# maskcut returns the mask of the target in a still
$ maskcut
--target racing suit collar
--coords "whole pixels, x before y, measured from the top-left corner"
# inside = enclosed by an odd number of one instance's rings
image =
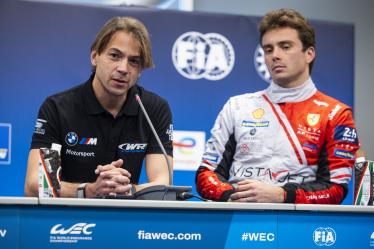
[[[309,98],[314,95],[317,91],[315,85],[310,77],[309,76],[308,80],[301,85],[297,87],[293,88],[283,88],[276,84],[272,81],[270,85],[265,91],[266,94],[273,103],[299,102],[301,102]]]

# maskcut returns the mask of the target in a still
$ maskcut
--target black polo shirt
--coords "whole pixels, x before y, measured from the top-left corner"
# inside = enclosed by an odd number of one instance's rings
[[[31,148],[50,147],[52,143],[61,144],[62,180],[70,182],[94,182],[97,177],[94,171],[98,165],[104,165],[121,158],[124,162],[123,168],[131,173],[131,183],[138,183],[143,160],[146,154],[161,154],[162,152],[134,96],[137,90],[160,138],[168,155],[172,156],[172,116],[168,103],[160,97],[136,85],[129,90],[127,98],[116,119],[100,105],[93,91],[92,82],[93,76],[87,82],[64,92],[48,97],[41,106],[32,139]]]

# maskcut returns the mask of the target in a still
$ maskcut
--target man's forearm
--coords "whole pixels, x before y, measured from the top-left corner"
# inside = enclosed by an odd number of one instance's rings
[[[26,183],[25,186],[24,191],[24,195],[27,197],[38,197],[38,186],[36,183],[35,186],[30,185],[32,184]]]
[[[73,183],[62,181],[61,180],[60,197],[73,198],[77,197],[77,189],[80,184],[81,183]]]
[[[343,201],[346,194],[346,189],[341,185],[329,182],[320,182],[317,181],[308,183],[300,184],[295,184],[289,183],[282,187],[286,191],[285,200],[286,203],[305,204],[339,204]]]

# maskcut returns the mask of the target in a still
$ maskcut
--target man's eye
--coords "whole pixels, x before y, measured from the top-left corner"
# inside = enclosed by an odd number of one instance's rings
[[[119,59],[120,57],[120,55],[116,53],[111,53],[109,54],[110,58],[115,59]]]
[[[265,48],[264,51],[265,54],[268,54],[272,52],[272,49],[270,48]]]
[[[137,67],[140,65],[140,60],[139,59],[135,59],[134,57],[134,59],[130,58],[129,61],[129,62],[132,66]]]

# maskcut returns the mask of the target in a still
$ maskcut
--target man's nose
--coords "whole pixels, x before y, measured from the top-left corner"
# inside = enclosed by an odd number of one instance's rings
[[[128,61],[127,59],[123,59],[119,61],[117,65],[117,71],[124,74],[128,73],[129,67]]]
[[[273,50],[272,57],[273,61],[278,60],[281,58],[281,50],[278,48],[274,48]]]

